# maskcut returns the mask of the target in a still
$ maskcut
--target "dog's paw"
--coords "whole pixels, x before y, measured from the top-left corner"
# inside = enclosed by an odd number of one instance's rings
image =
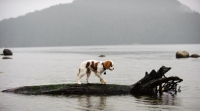
[[[106,84],[106,81],[104,79],[104,84]]]
[[[79,81],[77,84],[81,84]]]
[[[104,83],[104,82],[101,78],[100,81],[103,85]]]
[[[87,84],[91,84],[93,82],[87,82]]]
[[[100,79],[100,81],[102,84],[106,84],[106,81],[104,79]]]
[[[88,80],[87,82],[88,84],[92,82]]]

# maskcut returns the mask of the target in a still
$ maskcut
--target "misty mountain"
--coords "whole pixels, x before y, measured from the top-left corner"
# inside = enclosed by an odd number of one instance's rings
[[[62,4],[50,7],[46,9],[40,11],[36,11],[16,18],[7,19],[0,21],[0,47],[20,47],[43,46],[58,46],[81,45],[105,45],[128,44],[134,44],[138,43],[143,44],[181,44],[200,43],[200,14],[192,11],[187,7],[175,0],[106,0],[76,0],[70,4]]]

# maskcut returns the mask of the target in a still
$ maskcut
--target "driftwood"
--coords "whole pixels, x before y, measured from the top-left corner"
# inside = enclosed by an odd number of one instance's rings
[[[53,84],[55,85],[50,85],[32,86],[26,86],[10,89],[2,91],[3,92],[13,92],[19,94],[37,95],[44,94],[54,94],[58,95],[69,94],[73,94],[78,95],[82,94],[99,95],[105,94],[108,95],[128,94],[130,93],[130,86],[122,85],[109,84],[105,85],[99,84],[80,84],[82,85],[76,84],[56,84],[58,85]]]
[[[172,68],[168,67],[162,66],[157,72],[154,70],[151,71],[149,75],[146,71],[146,73],[144,77],[133,85],[123,85],[109,84],[103,85],[105,84],[80,84],[82,85],[76,84],[58,84],[50,85],[30,86],[26,86],[15,88],[4,90],[1,92],[10,92],[20,94],[36,95],[45,94],[49,94],[64,95],[62,94],[69,95],[73,94],[77,95],[81,95],[83,94],[90,95],[115,95],[126,94],[141,95],[145,94],[152,95],[157,95],[159,92],[160,96],[163,92],[172,91],[176,92],[178,83],[184,80],[180,78],[173,76],[169,77],[165,77],[165,73],[169,71]]]

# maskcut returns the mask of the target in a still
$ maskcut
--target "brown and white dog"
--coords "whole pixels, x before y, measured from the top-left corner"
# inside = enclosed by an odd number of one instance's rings
[[[107,60],[103,62],[98,61],[94,60],[89,60],[82,62],[80,66],[79,71],[77,75],[77,83],[80,84],[81,84],[80,80],[83,76],[87,74],[87,79],[86,77],[87,83],[90,83],[89,78],[92,71],[93,71],[95,75],[99,78],[101,83],[104,84],[106,84],[106,82],[101,75],[105,70],[106,72],[106,69],[111,70],[111,71],[114,70],[114,64],[111,60]]]

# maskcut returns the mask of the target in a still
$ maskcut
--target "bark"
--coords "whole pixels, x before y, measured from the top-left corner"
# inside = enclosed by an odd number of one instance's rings
[[[68,94],[81,95],[85,94],[86,95],[115,95],[126,94],[141,95],[145,94],[152,95],[157,95],[158,92],[161,96],[161,94],[170,90],[172,90],[176,92],[176,90],[178,83],[182,82],[184,80],[180,78],[175,76],[167,77],[166,78],[164,74],[170,70],[172,68],[168,67],[162,66],[158,71],[152,70],[150,74],[146,73],[144,77],[133,85],[128,85],[104,84],[80,84],[82,85],[76,84],[60,84],[48,85],[30,86],[26,86],[15,88],[4,90],[1,92],[10,92],[20,94],[37,95],[44,94],[48,94],[55,95],[53,94],[59,95]]]

